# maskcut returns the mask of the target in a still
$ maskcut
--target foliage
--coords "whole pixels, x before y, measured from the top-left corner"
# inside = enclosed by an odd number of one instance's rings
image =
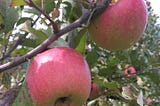
[[[158,106],[160,103],[160,83],[159,85],[160,79],[160,36],[157,35],[160,31],[160,26],[157,22],[158,16],[154,14],[151,6],[148,6],[148,23],[145,31],[143,35],[139,41],[133,46],[126,50],[114,52],[102,49],[92,42],[88,35],[87,28],[78,28],[71,31],[66,34],[51,44],[48,48],[52,48],[56,46],[68,46],[74,48],[85,56],[91,70],[93,81],[99,85],[101,96],[94,100],[90,100],[87,102],[89,106],[95,106],[120,105],[127,104],[132,106],[141,105],[147,105],[147,98],[152,98],[152,106]],[[12,60],[17,59],[31,51],[49,37],[53,35],[55,30],[47,19],[38,11],[34,7],[30,7],[24,2],[13,0],[0,0],[0,64],[4,64]],[[65,26],[70,24],[80,17],[82,12],[76,1],[63,0],[49,1],[45,1],[41,6],[41,1],[35,0],[38,6],[45,12],[50,15],[51,20],[55,22],[60,30]],[[30,59],[28,61],[0,74],[0,92],[5,92],[1,94],[0,104],[6,92],[18,85],[17,94],[15,97],[15,101],[9,103],[13,104],[13,106],[18,103],[19,98],[23,98],[22,94],[23,95],[25,83],[22,80],[25,75]],[[133,66],[136,70],[136,76],[128,77],[124,72],[126,65]],[[29,99],[24,99],[27,101],[21,101],[21,106],[30,106],[27,104],[31,104]],[[60,15],[51,14],[56,8]],[[25,96],[27,95],[25,91]]]

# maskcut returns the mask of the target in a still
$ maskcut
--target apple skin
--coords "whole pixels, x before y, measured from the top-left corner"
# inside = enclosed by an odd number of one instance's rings
[[[127,74],[127,77],[136,76],[136,71],[134,67],[132,66],[128,67],[130,66],[126,67],[126,68],[124,72],[126,76]]]
[[[99,88],[97,84],[96,83],[92,83],[91,87],[92,85],[90,94],[89,99],[91,100],[95,99],[100,96],[99,92]]]
[[[106,49],[113,51],[119,50],[123,50],[128,48],[132,45],[137,41],[139,40],[139,39],[142,35],[145,29],[148,17],[147,16],[147,9],[144,0],[119,0],[115,3],[111,3],[101,15],[96,17],[93,17],[88,28],[88,30],[92,40],[99,46]]]
[[[73,49],[66,47],[59,47],[51,49],[39,54],[35,57],[30,65],[28,70],[26,79],[27,81],[27,86],[33,102],[35,106],[82,106],[89,96],[91,88],[91,79],[90,70],[87,63],[83,57],[83,56]]]

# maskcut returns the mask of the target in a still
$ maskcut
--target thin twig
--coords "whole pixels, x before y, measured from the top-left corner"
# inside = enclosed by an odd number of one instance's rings
[[[58,28],[57,24],[50,18],[50,16],[41,9],[31,0],[25,0],[25,1],[29,6],[33,7],[45,16],[50,22],[54,30],[54,33],[57,33],[59,29]]]
[[[10,55],[18,46],[19,45],[24,42],[25,39],[28,34],[27,31],[23,36],[18,39],[16,43],[12,46],[13,47],[9,49],[2,57],[1,59],[0,57],[0,61],[2,61],[8,57],[10,56]],[[33,27],[36,23],[40,17],[39,15],[34,22],[33,20],[33,24],[32,22],[31,27]]]
[[[9,57],[13,50],[14,51],[17,47],[18,45],[22,43],[28,34],[29,33],[25,33],[22,37],[20,37],[17,41],[12,47],[12,48],[9,49],[7,53],[2,56],[2,58],[0,58],[0,61],[2,61],[8,57]]]

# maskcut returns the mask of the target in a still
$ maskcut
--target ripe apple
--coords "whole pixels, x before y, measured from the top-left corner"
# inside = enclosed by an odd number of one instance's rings
[[[136,75],[136,71],[134,67],[132,66],[128,67],[130,66],[126,67],[125,71],[124,72],[126,76],[127,74],[127,77],[134,76]]]
[[[146,5],[144,2],[144,0],[118,0],[118,1],[114,3],[110,3],[110,4],[102,14],[96,17],[93,17],[88,28],[88,30],[92,40],[98,45],[103,48],[113,51],[126,49],[130,47],[132,45],[140,38],[144,31],[146,26],[147,20],[147,10]]]
[[[99,97],[99,89],[97,84],[96,83],[92,83],[91,87],[92,85],[90,94],[89,98],[90,100],[97,99],[95,98]]]
[[[89,68],[87,63],[83,57],[76,51],[70,48],[66,47],[59,47],[51,49],[37,55],[33,60],[30,66],[29,67],[26,79],[27,81],[27,85],[32,99],[35,106],[82,106],[89,96],[91,88],[91,77]]]

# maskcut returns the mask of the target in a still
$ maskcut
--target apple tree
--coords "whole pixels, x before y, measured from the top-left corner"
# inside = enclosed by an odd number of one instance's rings
[[[160,48],[160,26],[157,21],[159,17],[154,12],[149,1],[145,0],[0,0],[0,97],[0,106],[31,106],[35,105],[42,106],[46,105],[47,106],[81,106],[83,103],[83,106],[120,106],[124,105],[135,106],[159,106],[160,102]],[[40,69],[44,73],[39,76],[36,76]],[[61,51],[60,48],[68,48]],[[50,59],[53,63],[49,63]],[[87,70],[90,74],[86,73]]]

